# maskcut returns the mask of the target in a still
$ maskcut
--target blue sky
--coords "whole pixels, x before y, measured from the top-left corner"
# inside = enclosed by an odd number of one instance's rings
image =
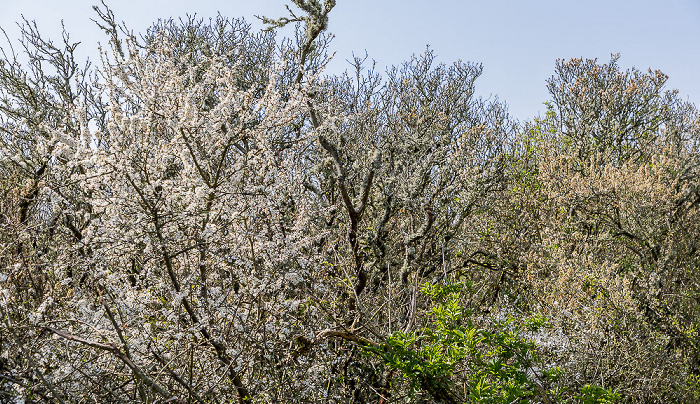
[[[337,0],[338,4],[330,16],[330,31],[336,36],[330,48],[337,54],[328,69],[328,73],[339,73],[350,67],[345,60],[366,52],[375,60],[379,71],[384,71],[386,66],[399,64],[430,45],[440,62],[450,63],[459,60],[483,63],[485,72],[477,82],[477,94],[484,97],[497,96],[508,103],[511,115],[523,121],[545,111],[541,104],[549,99],[544,81],[553,74],[555,60],[575,57],[596,58],[601,62],[608,62],[611,53],[621,53],[620,66],[659,69],[670,76],[667,89],[679,88],[681,97],[697,104],[700,100],[700,0],[519,0],[410,1],[406,0]],[[90,20],[95,17],[90,0],[3,0],[0,10],[0,25],[13,40],[18,36],[15,23],[23,17],[36,21],[42,31],[57,39],[62,19],[75,41],[81,41],[81,55],[95,57],[97,41],[107,41]],[[217,12],[229,17],[243,17],[258,27],[262,27],[253,15],[285,16],[284,0],[231,0],[223,1],[147,0],[107,1],[118,17],[136,32],[143,31],[158,18],[179,17],[189,13],[205,18],[216,16]]]

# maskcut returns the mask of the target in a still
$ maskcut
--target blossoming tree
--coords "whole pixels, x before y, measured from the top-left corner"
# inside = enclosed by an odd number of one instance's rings
[[[522,127],[511,120],[501,102],[474,97],[474,85],[483,68],[473,63],[436,64],[430,49],[382,75],[356,57],[353,72],[331,78],[323,74],[330,37],[325,34],[334,1],[294,0],[301,12],[282,19],[262,19],[272,27],[300,22],[295,39],[277,42],[271,32],[254,33],[243,20],[158,22],[139,40],[118,24],[109,8],[95,8],[109,42],[96,69],[78,66],[68,34],[59,46],[42,38],[34,24],[24,23],[22,42],[28,65],[9,47],[0,61],[0,331],[0,400],[63,402],[386,402],[403,399],[419,402],[610,402],[620,395],[607,387],[619,388],[629,401],[651,399],[628,385],[612,360],[625,351],[628,363],[645,363],[672,386],[657,397],[691,397],[697,363],[697,172],[697,111],[670,93],[662,94],[663,74],[621,73],[613,60],[608,66],[577,60],[559,64],[549,87],[553,99],[548,115]],[[663,380],[650,378],[647,385],[661,392]],[[627,349],[630,333],[645,339]],[[660,346],[677,355],[661,360]]]

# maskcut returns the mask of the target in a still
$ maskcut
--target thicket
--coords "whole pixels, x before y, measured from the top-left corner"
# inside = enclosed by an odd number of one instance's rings
[[[658,71],[621,70],[614,55],[608,63],[579,59],[556,62],[546,115],[521,124],[510,118],[503,103],[474,97],[474,84],[483,68],[473,63],[436,64],[430,50],[380,75],[358,58],[350,74],[324,76],[330,39],[325,32],[334,1],[294,0],[301,12],[278,20],[264,19],[272,27],[299,22],[296,38],[277,41],[273,32],[255,32],[242,19],[160,21],[138,38],[117,23],[109,8],[94,8],[109,42],[96,68],[75,59],[76,46],[66,33],[59,44],[42,37],[34,24],[24,23],[18,56],[8,38],[0,66],[0,402],[270,402],[603,403],[694,402],[700,400],[700,117],[696,107],[663,88],[668,77]]]

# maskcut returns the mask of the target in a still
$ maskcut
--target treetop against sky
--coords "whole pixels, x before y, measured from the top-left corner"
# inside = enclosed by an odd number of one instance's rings
[[[571,2],[544,0],[523,2],[507,1],[435,1],[428,3],[421,1],[384,1],[355,0],[339,1],[332,13],[328,30],[336,36],[329,50],[336,53],[326,73],[339,73],[351,67],[347,62],[355,55],[364,56],[366,50],[369,58],[377,61],[377,71],[382,72],[387,66],[396,65],[423,51],[428,44],[436,52],[438,62],[450,63],[461,60],[485,64],[483,74],[477,83],[476,94],[484,97],[497,96],[508,103],[510,114],[523,121],[546,111],[542,103],[549,99],[544,81],[552,76],[556,59],[580,57],[608,61],[611,54],[621,53],[620,64],[624,68],[659,69],[669,76],[667,89],[679,89],[681,98],[697,103],[700,96],[700,83],[696,76],[696,68],[700,63],[700,49],[695,38],[700,38],[700,2],[689,0],[640,2],[631,0]],[[107,3],[115,12],[116,17],[136,32],[142,32],[159,18],[182,17],[188,14],[204,18],[215,17],[218,13],[231,18],[243,17],[257,28],[263,26],[254,16],[280,17],[286,13],[283,0],[193,2],[181,0],[156,0],[145,3],[134,0]],[[54,38],[59,38],[61,19],[74,40],[84,43],[78,53],[96,59],[96,41],[107,41],[90,20],[96,17],[91,8],[94,1],[76,0],[54,1],[46,0],[6,1],[0,14],[0,25],[13,40],[18,36],[15,23],[21,19],[36,20],[41,31]],[[291,37],[291,28],[281,33]]]

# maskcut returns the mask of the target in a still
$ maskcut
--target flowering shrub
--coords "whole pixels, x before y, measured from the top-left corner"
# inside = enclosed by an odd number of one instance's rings
[[[609,64],[578,60],[557,63],[547,115],[522,126],[510,119],[503,103],[474,97],[474,85],[483,67],[472,63],[437,64],[430,49],[380,76],[361,59],[354,59],[354,72],[332,77],[322,75],[330,38],[325,32],[335,1],[293,1],[303,12],[268,22],[272,27],[301,22],[295,41],[276,42],[271,32],[254,33],[243,20],[158,22],[139,40],[117,24],[111,10],[96,8],[99,23],[109,39],[98,68],[79,66],[68,34],[60,45],[43,39],[33,24],[23,26],[22,46],[30,63],[6,50],[0,66],[0,401],[91,402],[503,402],[690,402],[697,398],[699,306],[698,301],[698,153],[700,122],[695,107],[662,90],[666,78],[659,72],[620,71],[615,56]]]

